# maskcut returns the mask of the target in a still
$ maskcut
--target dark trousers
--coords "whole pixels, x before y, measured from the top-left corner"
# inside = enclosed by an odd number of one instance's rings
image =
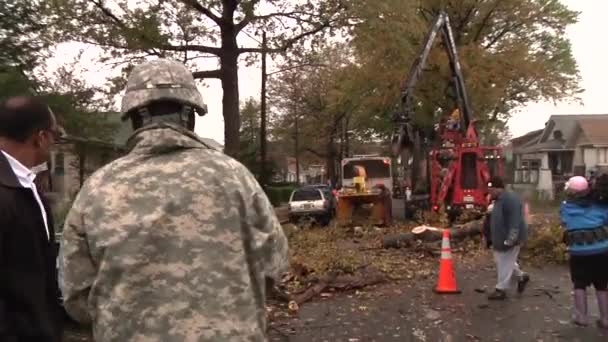
[[[583,256],[570,256],[570,263],[569,261],[571,277],[575,289],[584,289],[592,285],[594,286],[597,291],[606,291],[608,287],[608,253],[603,254]]]

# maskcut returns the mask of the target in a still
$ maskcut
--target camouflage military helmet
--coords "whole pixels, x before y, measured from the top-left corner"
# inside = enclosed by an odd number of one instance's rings
[[[134,68],[129,76],[126,88],[126,92],[122,100],[121,112],[126,114],[134,110],[144,107],[152,102],[162,100],[173,100],[184,104],[190,106],[196,110],[199,115],[203,115],[207,113],[207,106],[204,104],[202,96],[197,88],[193,77],[191,73],[184,64],[173,60],[165,59],[157,59],[142,63]]]

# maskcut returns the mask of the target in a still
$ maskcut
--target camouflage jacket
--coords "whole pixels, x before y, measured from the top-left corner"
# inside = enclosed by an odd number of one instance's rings
[[[276,279],[287,267],[287,241],[271,205],[262,189],[248,170],[238,162],[218,151],[209,148],[194,134],[170,125],[160,124],[137,131],[129,141],[130,153],[100,169],[87,180],[77,197],[66,219],[62,244],[63,294],[67,311],[75,319],[83,323],[92,323],[95,342],[113,341],[264,341],[266,337],[265,276]]]

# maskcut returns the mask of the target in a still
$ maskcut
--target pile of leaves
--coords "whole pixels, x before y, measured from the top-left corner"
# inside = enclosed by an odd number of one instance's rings
[[[529,229],[529,235],[527,245],[523,253],[523,257],[534,263],[540,264],[553,263],[563,263],[567,261],[568,254],[566,246],[563,242],[563,229],[560,225],[557,217],[549,215],[535,215],[532,219],[533,221]]]

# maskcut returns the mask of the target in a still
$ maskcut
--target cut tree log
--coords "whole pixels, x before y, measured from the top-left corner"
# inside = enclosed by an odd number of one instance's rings
[[[419,234],[416,234],[409,232],[384,237],[383,242],[383,248],[406,248],[410,247],[419,241],[428,242],[440,241],[443,235],[442,231],[427,230]],[[451,240],[455,241],[462,240],[468,237],[478,236],[481,235],[482,229],[482,220],[467,222],[466,224],[457,226],[450,231]]]

